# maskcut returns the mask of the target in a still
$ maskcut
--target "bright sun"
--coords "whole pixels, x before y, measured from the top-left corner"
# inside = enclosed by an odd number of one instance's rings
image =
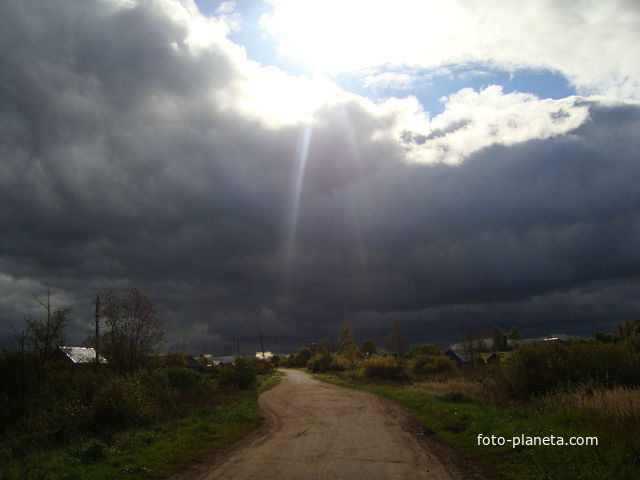
[[[411,63],[409,59],[419,56],[429,58],[434,42],[429,42],[429,38],[436,38],[443,33],[443,20],[455,13],[442,8],[444,2],[435,2],[356,0],[306,0],[272,0],[273,13],[262,15],[260,25],[279,41],[278,53],[283,56],[289,56],[312,67],[318,73],[335,73],[346,72],[389,63],[389,59],[398,64]],[[415,41],[415,32],[421,32],[420,43]]]

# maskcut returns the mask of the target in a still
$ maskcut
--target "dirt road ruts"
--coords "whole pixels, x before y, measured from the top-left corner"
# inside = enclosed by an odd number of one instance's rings
[[[260,429],[226,453],[173,478],[201,480],[253,479],[258,480],[323,479],[365,479],[369,480],[412,479],[487,479],[481,470],[440,443],[424,436],[421,429],[408,410],[376,395],[322,382],[303,372],[292,370],[286,370],[278,386],[262,395],[259,402],[266,421]]]

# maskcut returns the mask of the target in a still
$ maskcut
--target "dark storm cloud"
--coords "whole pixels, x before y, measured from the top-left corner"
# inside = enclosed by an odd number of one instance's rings
[[[251,340],[260,332],[272,341],[271,349],[298,348],[301,343],[334,336],[346,318],[351,321],[357,336],[382,339],[394,319],[400,319],[416,341],[455,341],[466,324],[487,334],[492,323],[517,324],[530,335],[552,332],[585,333],[636,313],[640,259],[636,246],[640,237],[639,146],[640,108],[590,105],[591,119],[571,134],[504,147],[496,146],[480,151],[458,166],[406,164],[400,144],[374,132],[392,127],[392,117],[374,113],[355,100],[323,106],[315,114],[296,218],[292,218],[297,162],[305,126],[267,127],[219,100],[241,95],[242,61],[222,43],[196,49],[187,43],[188,26],[150,1],[123,10],[102,2],[22,2],[4,2],[0,7],[0,139],[0,284],[0,335],[9,336],[9,323],[17,324],[34,295],[43,295],[47,284],[54,289],[58,303],[76,303],[73,338],[80,341],[90,328],[90,300],[96,289],[137,287],[150,297],[167,324],[169,348],[186,341],[188,348],[230,353],[237,336]]]

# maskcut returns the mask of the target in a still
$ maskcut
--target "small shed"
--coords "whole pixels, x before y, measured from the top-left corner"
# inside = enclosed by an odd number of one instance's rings
[[[467,353],[463,352],[455,352],[449,349],[444,352],[444,355],[452,360],[456,363],[456,366],[460,366],[462,365],[471,363],[471,355]]]

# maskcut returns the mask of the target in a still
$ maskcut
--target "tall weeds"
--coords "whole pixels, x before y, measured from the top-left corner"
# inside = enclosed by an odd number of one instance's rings
[[[626,387],[620,386],[609,389],[598,387],[593,388],[583,385],[572,391],[550,394],[541,399],[542,408],[550,410],[565,408],[598,422],[603,425],[607,425],[616,430],[637,430],[640,426],[640,387]]]

